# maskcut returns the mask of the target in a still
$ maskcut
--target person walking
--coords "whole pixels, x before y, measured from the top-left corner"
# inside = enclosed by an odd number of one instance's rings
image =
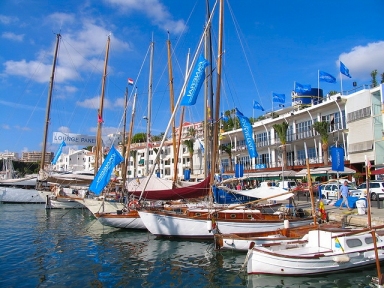
[[[344,181],[344,183],[340,188],[341,195],[343,199],[340,205],[339,209],[342,210],[342,207],[344,203],[345,203],[349,211],[353,210],[350,208],[348,203],[349,189],[347,185],[349,183],[346,181]]]

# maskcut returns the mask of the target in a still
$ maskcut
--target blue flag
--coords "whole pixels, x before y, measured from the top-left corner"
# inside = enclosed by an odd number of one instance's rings
[[[311,85],[307,84],[308,85],[303,85],[297,82],[295,82],[295,92],[300,93],[308,92],[311,91]]]
[[[195,65],[194,69],[191,74],[183,97],[180,105],[185,106],[191,106],[195,104],[201,87],[205,78],[205,69],[209,64],[209,63],[201,54],[198,60]]]
[[[258,109],[262,111],[265,111],[263,107],[256,101],[254,101],[253,109]]]
[[[351,78],[351,75],[349,74],[349,70],[340,60],[340,72],[346,76],[350,78]]]
[[[110,180],[112,172],[115,166],[122,162],[123,162],[124,159],[118,151],[112,146],[108,154],[96,175],[89,188],[89,189],[97,195],[99,195],[102,190],[106,187]]]
[[[323,71],[319,71],[319,81],[321,81],[331,83],[336,83],[336,78],[330,74]]]
[[[331,150],[332,168],[332,170],[337,171],[344,171],[344,149],[340,147],[332,147]]]
[[[56,164],[58,159],[62,152],[62,148],[66,146],[66,144],[63,140],[59,147],[54,158],[51,163],[54,165]]]
[[[258,156],[258,154],[256,150],[256,145],[254,140],[252,136],[253,134],[253,130],[250,122],[248,118],[243,115],[236,107],[236,115],[238,118],[243,132],[244,138],[246,142],[248,151],[251,158],[254,158]]]
[[[200,149],[203,154],[204,152],[204,147],[201,141],[200,140],[199,138],[198,140],[200,145]]]
[[[224,121],[228,121],[229,119],[222,111],[221,115],[221,119]]]
[[[285,103],[285,94],[281,94],[273,93],[273,102],[284,103]]]

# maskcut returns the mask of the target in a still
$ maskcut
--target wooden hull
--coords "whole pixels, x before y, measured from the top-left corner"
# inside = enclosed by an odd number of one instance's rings
[[[252,243],[256,246],[260,246],[266,244],[282,242],[288,242],[301,239],[311,230],[318,229],[319,226],[311,224],[310,225],[306,225],[295,227],[280,228],[276,230],[270,231],[250,233],[242,233],[220,234],[215,234],[214,237],[215,248],[218,249],[228,250],[247,251]],[[337,223],[330,223],[321,225],[322,228],[332,229],[335,228],[341,228],[341,224]]]
[[[146,228],[137,211],[134,210],[123,213],[97,213],[96,216],[102,225],[116,228],[131,229],[146,229]]]
[[[264,214],[256,211],[238,210],[240,211],[228,210],[222,211],[215,213],[215,223],[213,224],[210,218],[210,214],[209,210],[203,209],[196,209],[192,211],[190,209],[187,214],[179,214],[163,212],[147,211],[139,211],[140,216],[148,230],[153,234],[157,236],[181,238],[213,239],[215,232],[219,231],[225,234],[243,232],[258,232],[275,230],[284,227],[284,221],[289,219],[283,219],[280,215]],[[297,226],[309,224],[313,219],[297,218],[291,217],[289,221],[291,226]]]

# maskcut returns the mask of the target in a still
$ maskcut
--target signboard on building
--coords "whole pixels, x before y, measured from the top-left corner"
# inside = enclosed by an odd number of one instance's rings
[[[96,136],[92,136],[79,134],[67,133],[57,132],[53,132],[53,144],[61,144],[63,140],[67,145],[76,145],[91,146],[95,146],[96,144]]]

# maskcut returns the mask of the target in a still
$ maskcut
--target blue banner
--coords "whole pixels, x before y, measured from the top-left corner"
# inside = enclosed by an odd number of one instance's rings
[[[243,133],[245,141],[246,142],[248,151],[251,158],[254,158],[258,156],[258,154],[256,150],[256,146],[255,142],[253,138],[253,130],[250,122],[248,118],[243,115],[236,107],[236,116],[238,117]]]
[[[311,85],[307,84],[308,85],[303,85],[297,82],[295,84],[295,92],[300,93],[308,92],[311,91]]]
[[[349,70],[340,60],[340,72],[346,76],[350,78],[351,78],[353,77],[349,74]]]
[[[237,164],[239,163],[235,164],[235,177],[238,178],[243,177],[244,168],[242,164]]]
[[[205,79],[205,69],[209,64],[209,62],[202,56],[204,55],[200,55],[199,59],[195,65],[194,69],[191,74],[183,97],[180,105],[185,106],[191,106],[195,104],[201,87]]]
[[[332,170],[337,171],[344,171],[344,149],[340,147],[331,147],[332,168]]]
[[[123,162],[124,159],[118,151],[112,146],[108,154],[96,175],[89,188],[89,189],[97,195],[99,195],[102,190],[106,187],[110,180],[114,167],[122,162]]]
[[[281,94],[273,93],[273,102],[284,103],[285,103],[285,94]]]
[[[258,109],[262,111],[264,111],[264,108],[256,101],[254,101],[253,109]]]
[[[62,153],[62,148],[66,146],[66,144],[63,140],[59,147],[53,160],[52,159],[52,164],[54,165],[56,164],[59,157]]]
[[[323,71],[319,71],[319,81],[331,83],[336,83],[336,78],[330,74]]]

